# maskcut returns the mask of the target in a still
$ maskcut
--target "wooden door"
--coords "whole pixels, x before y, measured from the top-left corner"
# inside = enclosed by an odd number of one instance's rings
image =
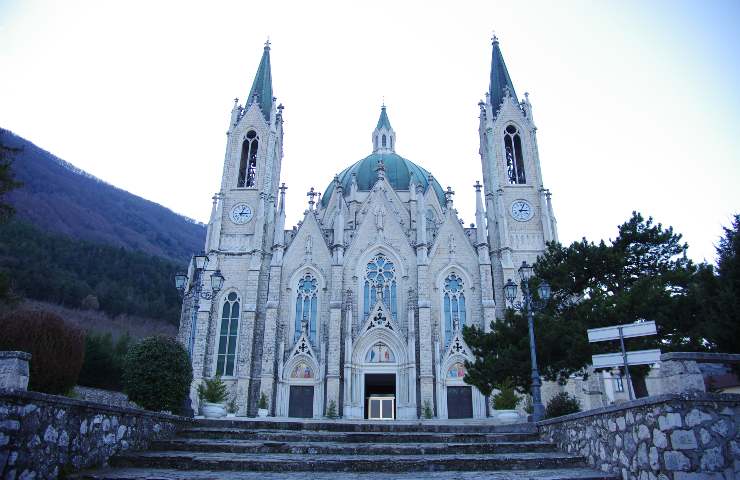
[[[289,407],[289,417],[304,418],[313,418],[313,406],[314,386],[294,386],[290,386]]]
[[[447,401],[448,419],[454,419],[473,418],[472,403],[472,387],[468,386],[451,386],[447,388]]]

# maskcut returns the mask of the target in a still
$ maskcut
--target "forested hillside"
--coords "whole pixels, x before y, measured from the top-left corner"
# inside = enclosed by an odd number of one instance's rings
[[[16,218],[26,221],[45,231],[53,231],[78,239],[123,247],[130,251],[139,251],[185,263],[193,253],[202,250],[205,238],[205,227],[164,207],[103,182],[7,130],[0,129],[0,145],[20,149],[13,154],[12,170],[15,176],[24,185],[8,194],[8,200],[16,208]],[[101,152],[101,161],[105,161],[105,154]]]
[[[25,222],[14,220],[0,226],[0,269],[8,275],[14,294],[28,298],[55,303],[66,307],[99,310],[113,316],[122,314],[133,315],[176,324],[179,318],[180,302],[177,291],[174,286],[173,275],[175,271],[183,268],[183,264],[159,257],[139,252],[128,251],[122,247],[103,245],[43,231]]]

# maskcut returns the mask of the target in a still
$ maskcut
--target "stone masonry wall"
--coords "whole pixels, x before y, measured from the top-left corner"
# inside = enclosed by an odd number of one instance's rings
[[[83,386],[74,386],[75,398],[82,400],[111,406],[129,408],[140,408],[138,405],[130,401],[126,393]]]
[[[104,465],[111,456],[121,450],[147,448],[150,441],[172,435],[179,426],[188,421],[184,418],[137,409],[116,407],[80,400],[34,392],[0,389],[0,478],[5,480],[26,479],[53,479],[70,472],[89,467]]]
[[[703,479],[730,480],[740,476],[740,395],[695,393],[691,394],[670,394],[647,398],[603,408],[542,421],[537,424],[543,439],[556,443],[559,449],[584,456],[592,467],[618,475],[624,480],[696,480]]]

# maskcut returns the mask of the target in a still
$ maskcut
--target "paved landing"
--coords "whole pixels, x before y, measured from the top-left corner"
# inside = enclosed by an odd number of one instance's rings
[[[77,478],[89,480],[250,480],[416,480],[614,480],[613,476],[585,468],[527,471],[457,472],[425,472],[384,474],[380,473],[352,473],[338,472],[310,473],[302,472],[280,473],[248,472],[218,471],[182,471],[147,469],[122,468],[120,469],[106,469],[88,473],[83,473]]]

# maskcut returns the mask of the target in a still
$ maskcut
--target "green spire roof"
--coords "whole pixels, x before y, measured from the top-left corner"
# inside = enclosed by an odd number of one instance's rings
[[[270,43],[269,40],[265,43],[264,51],[248,97],[246,101],[247,107],[254,102],[255,94],[257,98],[256,101],[265,117],[269,121],[272,105],[273,94],[272,93],[272,88],[270,58]]]
[[[386,112],[386,108],[385,105],[382,105],[381,110],[380,116],[377,124],[376,129],[379,129],[384,127],[389,130],[392,130],[388,116]]]
[[[493,36],[493,47],[491,67],[490,78],[490,101],[495,111],[502,102],[505,95],[504,92],[505,87],[509,88],[511,96],[516,100],[517,99],[513,84],[508,72],[499,46],[498,38]]]

